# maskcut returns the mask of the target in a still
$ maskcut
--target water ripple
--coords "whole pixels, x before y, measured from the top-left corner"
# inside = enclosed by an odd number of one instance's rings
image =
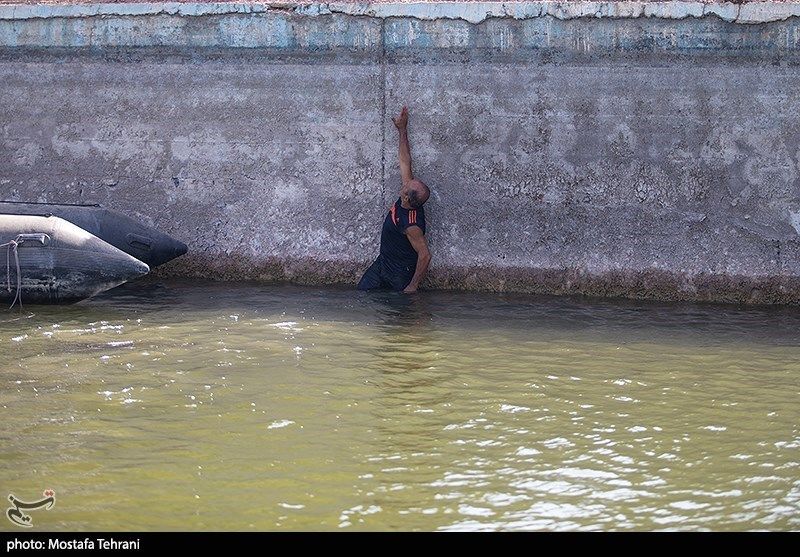
[[[5,422],[0,482],[23,494],[41,492],[43,482],[60,493],[80,493],[87,506],[61,508],[57,524],[40,515],[43,529],[315,529],[523,530],[796,529],[800,527],[800,406],[800,316],[795,309],[671,305],[438,292],[409,297],[392,293],[366,294],[344,289],[167,283],[122,289],[72,307],[27,309],[28,314],[0,317],[0,336],[7,353],[0,366],[0,414]]]

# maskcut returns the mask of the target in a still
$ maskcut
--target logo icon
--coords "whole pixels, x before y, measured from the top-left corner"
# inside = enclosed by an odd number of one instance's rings
[[[32,517],[24,512],[45,508],[47,510],[51,509],[55,503],[55,492],[50,489],[46,489],[43,493],[44,498],[38,501],[32,502],[26,502],[19,499],[11,493],[8,498],[13,506],[8,508],[6,513],[9,520],[17,526],[29,528],[33,526]]]

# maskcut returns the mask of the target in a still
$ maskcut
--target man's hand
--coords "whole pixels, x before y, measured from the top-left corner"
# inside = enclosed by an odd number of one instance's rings
[[[417,287],[415,286],[410,285],[406,287],[402,292],[407,294],[416,293],[417,291]]]
[[[408,108],[404,105],[400,114],[397,118],[392,118],[393,121],[398,130],[402,131],[406,130],[408,122]]]

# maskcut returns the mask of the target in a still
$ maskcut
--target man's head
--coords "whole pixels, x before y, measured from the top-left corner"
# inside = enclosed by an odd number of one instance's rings
[[[405,201],[413,208],[420,208],[427,201],[430,195],[430,189],[421,180],[413,179],[403,185],[400,192],[401,200]]]

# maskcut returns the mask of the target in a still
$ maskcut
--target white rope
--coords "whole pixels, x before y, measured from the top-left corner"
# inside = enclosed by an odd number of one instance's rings
[[[6,243],[0,244],[0,248],[7,247],[7,284],[6,288],[9,293],[11,292],[11,278],[10,274],[11,270],[10,259],[13,251],[15,262],[17,283],[16,288],[16,293],[12,303],[9,309],[13,308],[15,304],[19,301],[20,310],[22,309],[21,290],[21,275],[18,251],[18,245],[23,242],[18,235],[17,238]]]

